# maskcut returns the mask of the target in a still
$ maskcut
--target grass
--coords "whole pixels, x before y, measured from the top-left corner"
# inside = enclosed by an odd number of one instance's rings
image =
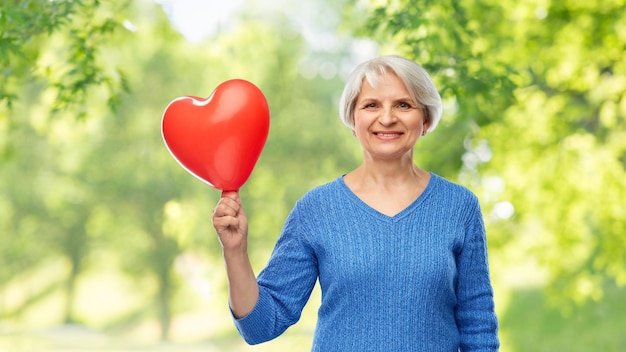
[[[529,351],[538,352],[558,351],[579,352],[599,351],[608,352],[626,351],[626,289],[609,284],[605,288],[605,298],[598,302],[591,301],[581,306],[576,306],[567,314],[563,314],[560,308],[549,303],[543,292],[539,290],[522,290],[514,292],[507,311],[500,318],[501,327],[508,344],[517,352]]]
[[[190,289],[184,290],[178,300],[184,302],[195,302],[192,308],[184,304],[172,323],[173,342],[159,343],[159,327],[155,319],[142,314],[136,317],[124,315],[122,321],[110,317],[120,317],[119,311],[133,312],[129,308],[138,309],[146,298],[144,294],[129,291],[115,272],[100,271],[82,280],[78,300],[79,315],[85,318],[84,325],[57,325],[62,298],[59,294],[50,295],[47,299],[40,299],[19,317],[7,316],[0,318],[0,351],[23,352],[74,352],[89,351],[130,352],[137,351],[208,352],[224,351],[233,352],[263,352],[278,351],[305,352],[310,350],[320,296],[319,287],[314,291],[311,301],[305,308],[301,321],[275,340],[256,346],[247,346],[238,335],[231,321],[226,302],[225,293],[220,290],[225,279],[218,275],[210,281],[216,291],[210,300],[205,301]],[[558,351],[579,352],[598,351],[609,352],[626,351],[626,289],[609,284],[605,288],[605,297],[599,302],[589,302],[572,310],[564,316],[558,306],[550,305],[542,289],[518,289],[512,292],[503,311],[499,313],[503,352],[531,352]],[[42,282],[36,279],[50,274],[49,270],[23,279],[13,285],[13,289],[0,292],[0,306],[9,312],[12,305],[19,305],[34,286],[41,289]]]

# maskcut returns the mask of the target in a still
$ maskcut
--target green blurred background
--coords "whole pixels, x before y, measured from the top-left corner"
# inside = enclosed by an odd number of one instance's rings
[[[220,193],[187,174],[167,152],[159,132],[162,113],[172,99],[186,95],[207,97],[218,84],[233,77],[251,80],[265,93],[271,109],[271,127],[267,144],[250,179],[241,191],[250,222],[250,254],[257,273],[265,265],[289,209],[304,192],[353,168],[360,162],[360,146],[338,119],[337,104],[346,74],[360,61],[381,54],[401,54],[421,62],[432,75],[444,98],[445,112],[439,128],[416,147],[416,162],[425,168],[469,187],[479,196],[484,211],[503,351],[626,351],[626,19],[626,1],[548,0],[399,0],[395,1],[355,0],[254,1],[2,0],[0,7],[0,351],[309,351],[320,297],[316,288],[300,322],[278,339],[259,346],[245,346],[230,321],[220,247],[209,219]]]

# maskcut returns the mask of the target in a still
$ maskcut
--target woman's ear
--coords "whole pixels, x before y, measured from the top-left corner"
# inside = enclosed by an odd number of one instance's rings
[[[431,123],[430,113],[428,109],[424,109],[424,113],[423,130],[422,136],[423,136],[427,133]]]

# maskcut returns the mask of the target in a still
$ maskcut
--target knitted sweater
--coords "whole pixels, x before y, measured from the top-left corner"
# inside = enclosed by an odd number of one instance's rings
[[[298,201],[289,215],[267,266],[258,276],[260,290],[259,299],[253,311],[241,319],[235,319],[236,328],[248,343],[255,344],[273,339],[297,322],[315,284],[319,278],[322,296],[312,350],[325,352],[400,351],[441,352],[464,351],[497,351],[499,347],[497,318],[494,312],[493,291],[490,283],[484,227],[478,199],[468,190],[432,173],[429,183],[420,197],[395,216],[384,215],[365,204],[345,184],[342,177],[311,190]]]

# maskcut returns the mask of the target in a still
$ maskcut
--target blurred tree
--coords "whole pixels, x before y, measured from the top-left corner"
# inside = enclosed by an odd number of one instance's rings
[[[43,179],[39,176],[40,170],[39,157],[46,154],[47,147],[45,141],[40,140],[31,127],[20,124],[14,127],[10,135],[3,134],[0,138],[6,143],[10,143],[13,148],[20,151],[21,157],[3,161],[0,173],[0,290],[1,293],[11,281],[27,273],[50,258],[51,254],[41,236],[46,230],[46,221],[41,220],[47,218],[46,210],[36,193],[40,189],[38,180]],[[18,314],[22,310],[18,308],[8,311],[6,307],[0,306],[0,314],[5,317]],[[50,287],[42,287],[42,292],[48,292]],[[16,109],[16,113],[24,113],[23,109]],[[37,298],[33,297],[29,303],[33,303]]]
[[[239,28],[196,45],[187,43],[163,21],[150,16],[150,20],[140,21],[137,25],[155,26],[153,30],[141,31],[131,40],[118,53],[121,62],[127,62],[128,81],[134,93],[122,99],[116,115],[104,118],[101,132],[108,138],[91,141],[100,144],[94,148],[88,167],[91,186],[102,195],[101,202],[111,210],[102,210],[99,216],[104,220],[99,231],[108,231],[112,245],[123,258],[124,268],[139,282],[144,282],[146,277],[154,277],[158,288],[156,300],[164,338],[168,338],[168,329],[176,309],[174,299],[182,279],[175,274],[175,261],[187,251],[196,251],[202,246],[221,268],[221,251],[210,224],[210,213],[219,196],[219,191],[213,190],[186,173],[167,152],[160,135],[158,119],[168,102],[182,95],[207,96],[222,81],[233,78],[244,78],[258,85],[267,97],[271,111],[270,136],[266,147],[249,181],[241,190],[251,226],[251,253],[257,265],[262,264],[272,249],[288,210],[311,185],[339,174],[337,167],[341,158],[350,160],[350,154],[334,152],[338,141],[352,140],[337,118],[335,100],[341,83],[338,77],[305,79],[296,71],[303,52],[303,39],[284,18],[277,17],[270,23],[250,18]],[[317,181],[310,176],[311,169],[320,170]],[[145,15],[151,12],[144,8],[140,12]]]
[[[580,301],[602,298],[602,278],[607,275],[626,286],[626,250],[623,245],[626,223],[626,180],[626,36],[626,2],[621,0],[599,3],[577,0],[564,2],[538,3],[534,1],[476,1],[472,2],[411,0],[399,0],[388,3],[368,2],[364,5],[369,17],[362,27],[362,34],[375,36],[387,51],[400,52],[420,62],[433,73],[441,88],[447,110],[441,133],[462,143],[443,144],[435,137],[420,147],[421,157],[435,170],[442,170],[451,177],[458,171],[462,181],[472,185],[480,193],[487,214],[491,242],[502,256],[527,260],[521,252],[529,254],[542,265],[553,293]]]
[[[1,216],[0,283],[9,286],[14,278],[61,256],[67,264],[67,277],[62,278],[67,305],[62,321],[89,323],[90,317],[75,309],[76,287],[82,273],[110,250],[119,259],[124,270],[153,299],[118,320],[148,319],[156,315],[160,321],[162,338],[167,340],[173,316],[182,308],[175,302],[183,279],[175,271],[176,260],[189,251],[206,251],[219,264],[220,250],[209,221],[210,212],[220,194],[188,175],[168,154],[160,135],[160,116],[168,102],[181,95],[207,96],[222,80],[239,77],[255,82],[266,94],[272,110],[270,140],[248,184],[242,190],[252,227],[253,256],[259,265],[264,262],[294,201],[313,185],[337,176],[345,165],[355,164],[353,152],[335,152],[342,145],[348,150],[353,140],[337,119],[336,104],[341,84],[340,76],[333,74],[303,76],[299,70],[305,51],[303,37],[292,27],[297,24],[285,15],[266,21],[250,16],[245,26],[198,44],[188,44],[179,33],[174,32],[161,10],[150,1],[134,2],[130,7],[121,2],[67,2],[64,14],[73,21],[57,20],[51,30],[29,41],[23,31],[1,44],[12,48],[5,58],[7,67],[30,67],[4,78],[13,82],[5,86],[0,133],[5,153],[0,180],[0,204]],[[42,14],[52,2],[24,2],[2,11],[11,12],[11,26],[29,27],[20,21],[31,21],[29,6],[39,6]],[[59,286],[59,280],[52,287],[39,287],[19,305],[1,313],[6,317],[18,315],[28,309],[35,299],[45,299]],[[66,55],[82,29],[87,31],[79,36],[92,46],[89,53]],[[314,64],[338,72],[343,53],[339,52]],[[95,34],[88,30],[101,17],[114,27]],[[115,110],[106,109],[110,99],[115,100]],[[95,15],[93,23],[83,20]],[[124,75],[117,73],[123,65]],[[66,31],[70,26],[78,32]]]
[[[56,248],[67,257],[70,269],[65,289],[67,300],[64,321],[74,321],[72,306],[76,280],[82,269],[88,243],[83,230],[89,195],[88,187],[74,176],[84,154],[71,143],[80,141],[70,138],[82,136],[80,132],[68,138],[64,133],[71,127],[65,117],[70,117],[70,125],[78,117],[93,113],[98,104],[86,104],[87,93],[99,87],[106,87],[109,105],[113,107],[117,96],[124,88],[124,79],[120,74],[104,67],[98,61],[98,48],[121,24],[114,15],[114,9],[101,5],[99,1],[7,1],[0,9],[0,65],[4,73],[0,76],[0,133],[3,137],[0,143],[0,158],[3,162],[3,177],[7,178],[3,185],[3,201],[10,216],[6,223],[10,230],[2,234],[8,238],[0,256],[3,269],[2,283],[8,282],[12,277],[51,256],[49,249]],[[46,109],[57,114],[58,121],[49,121]],[[19,109],[13,108],[19,96],[23,103]],[[27,231],[23,231],[23,224],[30,224]],[[36,109],[26,109],[30,105]]]

